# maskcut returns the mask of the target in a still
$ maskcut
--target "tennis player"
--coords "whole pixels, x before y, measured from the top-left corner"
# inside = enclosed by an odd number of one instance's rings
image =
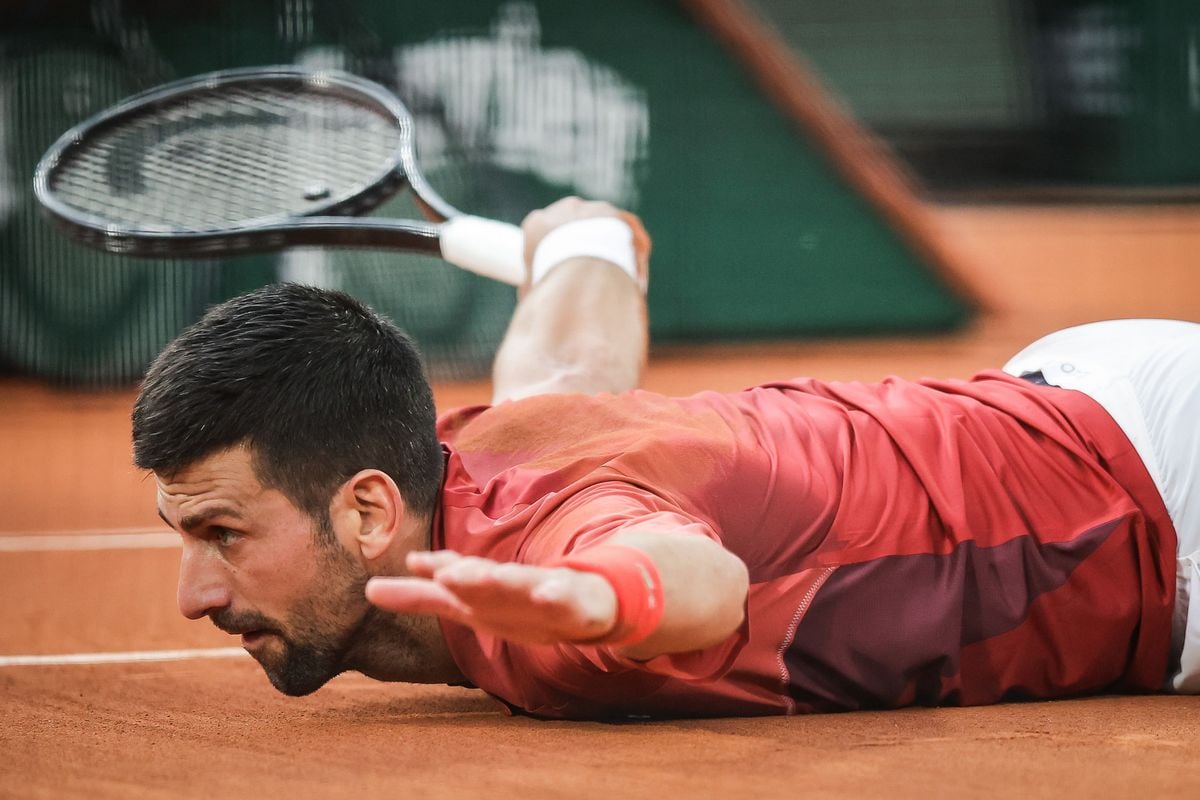
[[[734,393],[672,398],[636,390],[645,359],[648,240],[637,219],[602,203],[567,198],[524,221],[530,277],[495,361],[493,405],[454,410],[437,419],[418,353],[390,323],[343,294],[292,285],[269,286],[216,307],[163,350],[144,382],[133,413],[135,461],[155,473],[159,513],[184,538],[178,598],[182,613],[235,633],[281,691],[305,695],[346,669],[383,679],[478,686],[518,711],[546,717],[599,718],[773,714],[924,705],[965,705],[1110,692],[1200,692],[1200,570],[1200,324],[1169,321],[1117,321],[1072,328],[1037,342],[1000,369],[965,380],[888,380],[873,384],[786,380]]]

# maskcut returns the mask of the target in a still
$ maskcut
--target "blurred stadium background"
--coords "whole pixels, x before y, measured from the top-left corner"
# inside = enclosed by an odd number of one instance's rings
[[[1200,177],[1200,5],[1193,0],[857,0],[710,2],[706,0],[616,0],[587,4],[553,0],[278,0],[247,4],[223,0],[5,0],[0,9],[0,369],[73,387],[131,384],[165,341],[215,301],[271,280],[292,279],[345,288],[393,316],[421,342],[438,377],[474,377],[484,373],[513,303],[512,290],[414,257],[372,252],[307,251],[212,262],[148,262],[89,252],[60,238],[36,208],[29,182],[38,156],[68,127],[131,93],[177,78],[220,68],[285,62],[345,69],[389,85],[419,117],[418,145],[434,184],[463,209],[516,222],[530,209],[569,192],[613,201],[643,214],[657,241],[650,301],[656,343],[948,331],[964,325],[978,309],[980,298],[922,219],[922,202],[1155,203],[1193,200]],[[402,199],[380,213],[405,212]]]
[[[205,263],[137,261],[89,251],[60,237],[37,209],[30,184],[36,160],[63,130],[131,93],[217,68],[286,63],[345,69],[392,87],[418,116],[418,148],[432,183],[462,209],[515,222],[529,210],[570,192],[614,201],[643,215],[656,240],[650,300],[654,344],[647,386],[658,391],[732,390],[788,374],[837,379],[970,375],[1053,328],[1110,316],[1200,316],[1200,0],[255,0],[0,0],[0,608],[0,665],[99,654],[132,661],[104,666],[11,666],[0,671],[0,797],[170,797],[259,796],[468,797],[612,796],[794,796],[798,784],[811,796],[1196,796],[1195,709],[1180,698],[1127,698],[778,721],[733,720],[695,725],[548,727],[498,716],[484,699],[450,689],[374,684],[350,675],[305,701],[277,699],[247,659],[149,664],[137,659],[191,647],[218,656],[230,638],[179,616],[173,600],[180,546],[153,514],[154,484],[130,465],[129,411],[138,377],[162,345],[210,304],[273,279],[342,287],[380,308],[413,333],[427,353],[440,407],[487,401],[486,370],[515,300],[513,290],[421,258],[379,252],[312,250]],[[414,213],[402,198],[377,213]]]

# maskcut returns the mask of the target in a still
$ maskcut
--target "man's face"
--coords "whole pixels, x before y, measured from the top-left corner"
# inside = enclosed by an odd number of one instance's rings
[[[190,620],[208,616],[219,629],[242,636],[243,647],[262,665],[273,685],[284,693],[297,696],[310,693],[347,668],[346,655],[355,635],[372,614],[362,591],[368,576],[362,564],[278,490],[265,488],[254,473],[250,451],[240,446],[219,452],[170,475],[156,475],[158,511],[164,520],[182,535],[183,544],[178,591],[179,610]]]

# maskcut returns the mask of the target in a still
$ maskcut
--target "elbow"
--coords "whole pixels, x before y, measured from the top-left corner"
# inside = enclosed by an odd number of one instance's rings
[[[703,582],[704,590],[699,594],[703,599],[692,620],[699,635],[697,645],[701,647],[716,645],[735,633],[744,624],[746,613],[746,602],[749,586],[749,575],[747,567],[741,559],[715,542],[705,542],[717,551],[717,557],[706,560],[706,569],[693,577]]]
[[[724,551],[720,566],[720,592],[714,592],[714,596],[722,597],[721,608],[713,613],[718,627],[724,630],[723,639],[735,632],[745,622],[745,612],[749,586],[749,575],[747,566],[740,558],[728,551]]]
[[[721,644],[735,634],[744,625],[750,575],[744,562],[716,541],[702,536],[691,536],[682,538],[654,536],[628,544],[643,546],[648,551],[664,546],[672,551],[673,558],[661,558],[658,563],[665,590],[663,619],[655,632],[642,642],[621,648],[622,654],[637,660],[646,660],[662,654],[693,651]]]

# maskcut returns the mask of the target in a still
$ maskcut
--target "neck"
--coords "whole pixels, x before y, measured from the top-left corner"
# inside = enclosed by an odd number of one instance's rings
[[[351,639],[352,643],[346,655],[347,667],[377,680],[419,683],[462,683],[465,679],[452,658],[437,618],[429,615],[392,614],[369,605]],[[369,576],[409,576],[405,561],[409,551],[429,549],[431,540],[432,524],[429,519],[406,519],[388,551],[368,565]]]
[[[376,680],[421,683],[458,684],[465,680],[450,654],[436,617],[391,614],[372,607],[366,613],[353,639],[353,643],[346,655],[346,666]]]

